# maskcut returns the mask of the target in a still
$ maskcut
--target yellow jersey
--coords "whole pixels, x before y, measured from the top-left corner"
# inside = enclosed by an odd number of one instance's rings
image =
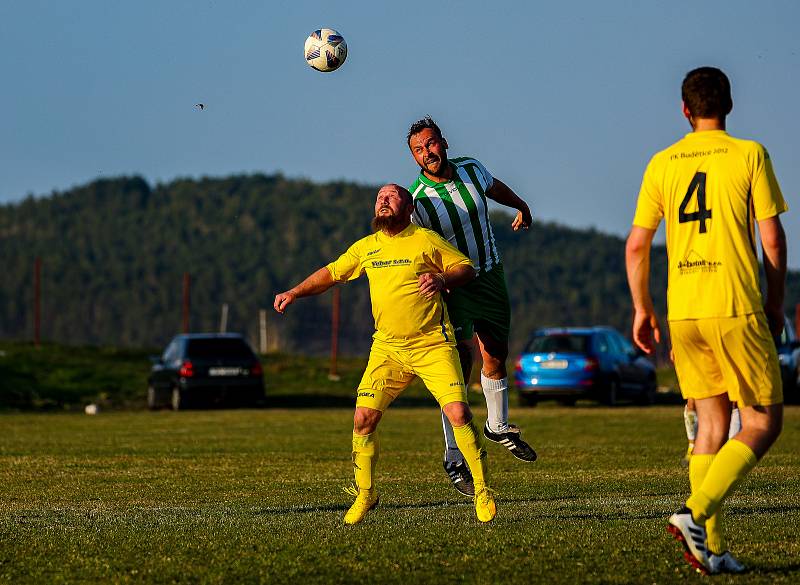
[[[755,222],[783,213],[788,209],[777,181],[766,149],[757,142],[734,138],[722,130],[694,132],[652,157],[644,174],[633,224],[648,229],[657,229],[661,219],[665,219],[668,260],[668,319],[674,320],[728,317],[763,311],[755,234]]]
[[[471,261],[464,255],[433,231],[412,224],[395,236],[389,236],[380,231],[355,242],[345,253],[326,266],[335,282],[342,282],[356,279],[364,273],[368,276],[373,315],[376,331],[373,338],[396,346],[412,348],[445,343],[454,344],[454,334],[442,296],[438,294],[429,300],[419,294],[419,275],[426,273],[442,273],[458,265],[471,266]]]

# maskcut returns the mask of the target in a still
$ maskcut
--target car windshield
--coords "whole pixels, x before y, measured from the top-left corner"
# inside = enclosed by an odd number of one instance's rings
[[[190,358],[200,359],[227,358],[251,358],[252,354],[248,346],[243,340],[234,338],[209,338],[207,339],[192,339],[188,341],[187,350],[187,356]]]
[[[583,354],[588,352],[589,346],[589,336],[576,334],[551,334],[533,337],[526,350],[527,353],[570,353]]]

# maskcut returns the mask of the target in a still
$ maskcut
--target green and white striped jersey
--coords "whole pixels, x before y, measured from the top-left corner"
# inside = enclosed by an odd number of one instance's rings
[[[433,230],[471,259],[474,268],[480,273],[488,271],[501,262],[489,220],[489,213],[486,192],[493,184],[493,177],[479,161],[473,158],[462,157],[449,160],[455,171],[454,179],[444,183],[437,183],[430,180],[421,172],[409,190],[414,198],[414,211],[411,218],[415,224]]]

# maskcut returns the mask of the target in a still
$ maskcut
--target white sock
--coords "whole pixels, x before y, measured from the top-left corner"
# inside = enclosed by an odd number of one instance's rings
[[[740,413],[738,408],[733,408],[731,412],[731,417],[729,430],[728,437],[730,439],[737,435],[742,429],[741,422]]]
[[[684,420],[686,433],[688,441],[693,443],[696,439],[698,424],[698,420],[696,411],[690,410],[685,405],[684,412]]]
[[[442,411],[442,422],[445,444],[445,449],[444,458],[447,463],[456,463],[463,462],[464,459],[462,454],[457,446],[456,441],[451,423],[444,413]]]
[[[496,433],[501,432],[506,432],[508,429],[508,378],[503,378],[499,380],[487,378],[481,371],[481,383],[487,406],[487,423],[491,431]]]

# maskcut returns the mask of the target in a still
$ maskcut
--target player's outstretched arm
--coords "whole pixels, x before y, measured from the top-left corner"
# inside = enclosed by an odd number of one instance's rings
[[[501,204],[518,210],[517,214],[512,222],[512,227],[515,232],[521,228],[528,229],[532,223],[532,215],[527,203],[520,198],[513,190],[500,180],[494,177],[492,187],[487,190],[486,195],[493,200]]]
[[[426,273],[419,276],[419,294],[425,298],[429,299],[439,292],[445,290],[459,287],[469,282],[475,278],[476,273],[473,267],[467,264],[462,264],[454,267],[443,273]]]
[[[290,290],[277,294],[274,301],[274,308],[277,312],[283,313],[288,306],[293,303],[295,299],[302,297],[317,295],[322,293],[332,287],[335,283],[328,269],[324,267],[316,271]]]
[[[655,231],[634,225],[626,243],[626,265],[627,275],[635,312],[632,333],[634,343],[649,355],[654,351],[654,343],[660,342],[660,330],[649,291],[650,257],[651,246]]]
[[[784,325],[783,306],[787,265],[787,245],[786,236],[778,215],[758,222],[763,252],[763,262],[765,271],[767,290],[765,305],[765,312],[772,335],[776,336],[780,335]]]

